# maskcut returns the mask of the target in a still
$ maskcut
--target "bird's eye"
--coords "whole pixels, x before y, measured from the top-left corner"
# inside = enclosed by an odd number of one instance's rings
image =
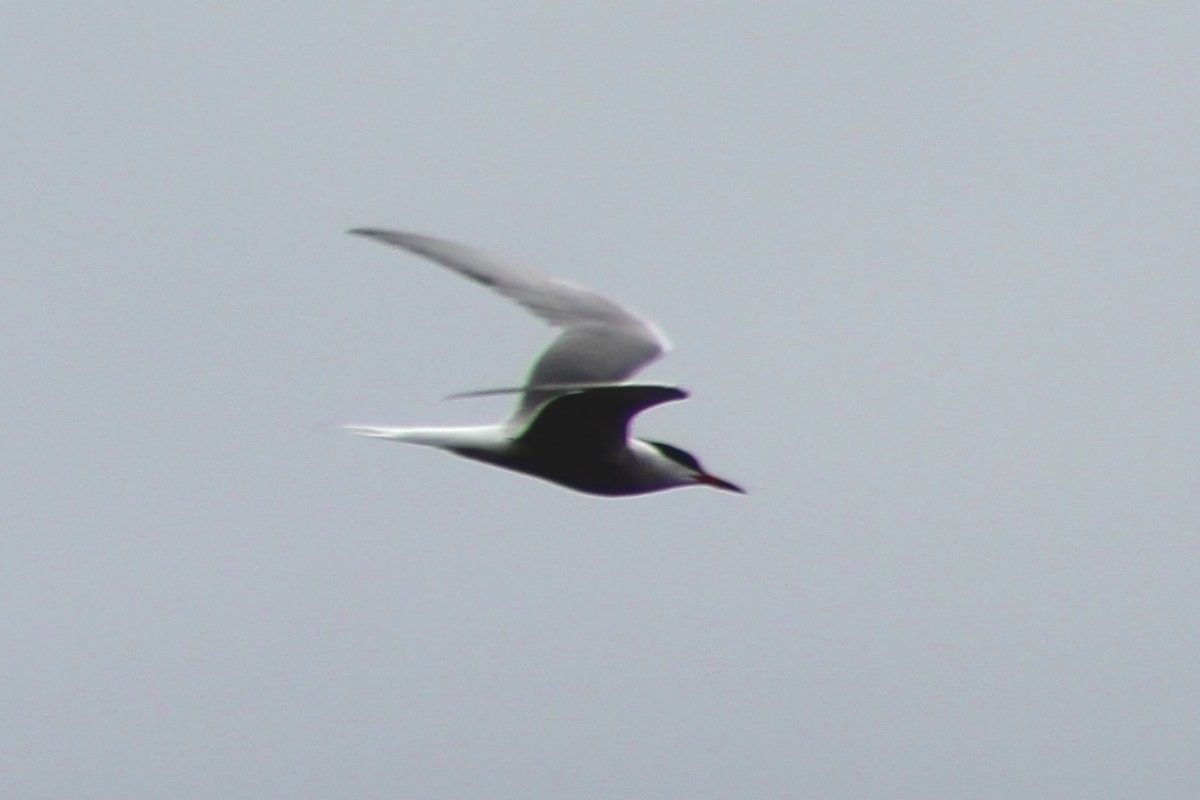
[[[664,455],[674,461],[697,472],[704,472],[699,462],[693,455],[682,449],[672,445],[661,442],[649,441],[648,443],[656,448]]]

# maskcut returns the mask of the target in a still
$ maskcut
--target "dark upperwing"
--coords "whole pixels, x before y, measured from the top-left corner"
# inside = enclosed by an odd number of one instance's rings
[[[624,447],[627,441],[629,424],[638,413],[657,405],[686,398],[687,392],[677,387],[634,384],[618,384],[574,391],[552,399],[540,408],[518,441],[540,448],[613,449]]]

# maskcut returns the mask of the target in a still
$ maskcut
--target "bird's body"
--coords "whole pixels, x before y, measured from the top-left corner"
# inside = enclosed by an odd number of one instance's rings
[[[741,493],[741,488],[705,472],[696,459],[675,446],[629,437],[628,428],[633,416],[648,408],[688,396],[677,387],[623,383],[630,375],[665,352],[668,344],[653,324],[611,300],[589,290],[505,264],[494,257],[454,243],[413,234],[371,229],[351,231],[428,257],[511,298],[563,331],[536,361],[524,386],[514,416],[502,423],[490,426],[407,428],[346,426],[351,433],[438,448],[464,457],[538,477],[586,493],[609,496],[633,495],[688,485],[707,485]]]
[[[502,426],[484,426],[449,428],[372,428],[364,426],[352,426],[347,429],[361,435],[435,447],[463,457],[548,480],[581,492],[606,496],[635,495],[695,483],[680,473],[674,462],[664,456],[652,445],[635,438],[629,440],[627,446],[604,452],[595,452],[582,464],[575,453],[562,450],[532,448],[506,433]]]

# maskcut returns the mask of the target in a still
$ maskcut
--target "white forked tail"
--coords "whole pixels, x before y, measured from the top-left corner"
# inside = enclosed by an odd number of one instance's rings
[[[351,425],[345,425],[342,429],[354,435],[431,446],[445,446],[446,438],[441,431],[434,429],[400,428]]]
[[[476,447],[491,448],[501,443],[507,438],[497,426],[442,428],[404,428],[346,425],[342,429],[352,434],[406,443],[450,449],[462,447]]]
[[[342,430],[355,435],[376,438],[381,438],[403,440],[403,435],[407,432],[403,429],[381,427],[354,425],[342,425]]]

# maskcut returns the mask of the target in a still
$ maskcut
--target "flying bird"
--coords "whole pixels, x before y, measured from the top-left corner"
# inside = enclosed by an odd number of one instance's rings
[[[494,425],[463,427],[391,427],[345,426],[350,433],[441,449],[467,458],[541,478],[581,492],[606,496],[629,496],[697,484],[744,494],[743,488],[707,472],[693,455],[673,445],[629,436],[631,419],[648,408],[687,397],[685,390],[671,386],[628,383],[624,381],[666,351],[669,345],[654,324],[618,303],[588,289],[543,276],[464,245],[421,235],[380,229],[361,228],[348,231],[423,256],[508,297],[562,331],[538,357],[522,387],[466,393],[470,395],[520,393],[516,410],[507,421]]]

